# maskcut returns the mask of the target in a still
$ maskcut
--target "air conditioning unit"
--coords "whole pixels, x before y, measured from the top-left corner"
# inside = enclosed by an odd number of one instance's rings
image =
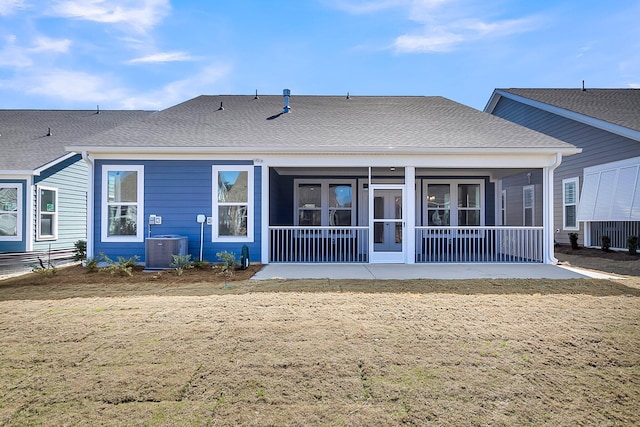
[[[174,235],[157,235],[146,239],[145,269],[169,269],[173,260],[172,255],[177,255],[186,256],[188,248],[188,239],[186,236]]]

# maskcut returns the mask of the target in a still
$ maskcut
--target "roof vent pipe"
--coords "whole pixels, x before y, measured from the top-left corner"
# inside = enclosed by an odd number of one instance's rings
[[[289,103],[290,97],[291,92],[290,89],[285,89],[283,90],[284,104],[283,113],[287,113],[290,111],[290,107]]]
[[[218,111],[224,110],[223,103],[221,100],[220,104],[220,108],[219,106]]]
[[[585,82],[586,81],[582,80],[582,91],[586,91],[585,86]]]
[[[50,126],[48,129],[48,132],[46,136],[51,136],[53,135]]]
[[[256,88],[254,100],[255,98],[256,100],[259,99],[258,92],[258,91]]]

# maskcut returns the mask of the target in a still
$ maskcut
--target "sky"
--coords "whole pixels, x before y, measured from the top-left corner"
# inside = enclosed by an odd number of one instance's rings
[[[0,109],[117,109],[160,110],[200,95],[282,94],[284,87],[296,95],[403,96],[442,96],[482,111],[495,88],[581,88],[583,79],[587,88],[640,88],[640,0],[631,0],[239,0],[0,0]]]

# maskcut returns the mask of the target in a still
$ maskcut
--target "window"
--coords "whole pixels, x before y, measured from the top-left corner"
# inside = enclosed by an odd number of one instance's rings
[[[295,187],[295,225],[302,226],[351,226],[355,224],[355,213],[353,200],[355,181],[313,180],[296,180]]]
[[[22,241],[22,184],[17,183],[11,184],[0,183],[0,241]]]
[[[143,200],[144,166],[117,165],[104,165],[103,169],[102,190],[102,241],[118,241],[139,242],[143,241],[144,227],[143,212],[144,214]]]
[[[37,190],[37,240],[57,239],[58,215],[58,192],[56,188],[38,187]]]
[[[523,188],[523,226],[534,226],[534,206],[535,202],[534,185],[529,185],[524,187]]]
[[[214,181],[213,214],[214,218],[213,229],[213,239],[217,241],[253,241],[253,193],[253,166],[213,166]]]
[[[578,177],[563,180],[563,228],[569,230],[579,230],[577,219],[578,193]]]
[[[484,182],[479,180],[464,182],[427,182],[424,188],[425,207],[423,223],[429,226],[479,226],[484,225],[484,214],[483,210],[484,200]]]

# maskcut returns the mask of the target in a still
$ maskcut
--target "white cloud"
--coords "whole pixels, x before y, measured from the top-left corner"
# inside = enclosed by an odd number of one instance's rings
[[[67,102],[87,102],[92,103],[110,101],[122,98],[125,94],[123,89],[113,86],[113,79],[84,72],[59,69],[52,69],[39,74],[18,78],[14,83],[17,91],[23,91],[29,94],[42,96]]]
[[[326,0],[326,3],[331,7],[355,15],[371,13],[409,4],[411,0],[330,0]]]
[[[629,88],[640,89],[640,83],[628,83],[628,86]]]
[[[194,59],[191,56],[184,52],[162,52],[134,59],[127,62],[131,64],[140,63],[154,63],[169,62],[186,61],[190,61]]]
[[[6,44],[0,49],[0,67],[10,67],[21,68],[30,66],[33,62],[27,53],[26,50],[16,45],[17,37],[13,34],[5,37]]]
[[[0,0],[0,16],[6,16],[11,14],[14,12],[25,8],[24,0]]]
[[[226,78],[231,72],[231,66],[224,64],[212,64],[203,68],[197,73],[184,79],[175,81],[168,84],[156,91],[132,95],[125,98],[121,103],[121,108],[128,109],[162,109],[207,92],[208,88]]]
[[[396,51],[401,52],[446,52],[452,50],[456,45],[464,40],[463,36],[457,34],[447,33],[448,34],[430,35],[404,35],[397,37],[394,44]]]
[[[170,11],[169,0],[57,0],[52,7],[53,14],[62,17],[111,24],[123,24],[142,34],[160,22]]]
[[[539,26],[540,18],[532,16],[515,19],[499,20],[494,20],[475,16],[482,13],[482,8],[474,8],[474,1],[458,2],[453,3],[447,0],[426,0],[422,1],[414,1],[409,15],[410,19],[420,24],[423,30],[412,34],[404,34],[397,37],[393,45],[397,53],[404,53],[445,52],[454,50],[463,44],[487,38],[498,38],[533,30]]]
[[[35,39],[35,46],[29,49],[30,52],[47,52],[64,53],[68,52],[71,44],[71,40],[67,39],[54,39],[42,36]]]

